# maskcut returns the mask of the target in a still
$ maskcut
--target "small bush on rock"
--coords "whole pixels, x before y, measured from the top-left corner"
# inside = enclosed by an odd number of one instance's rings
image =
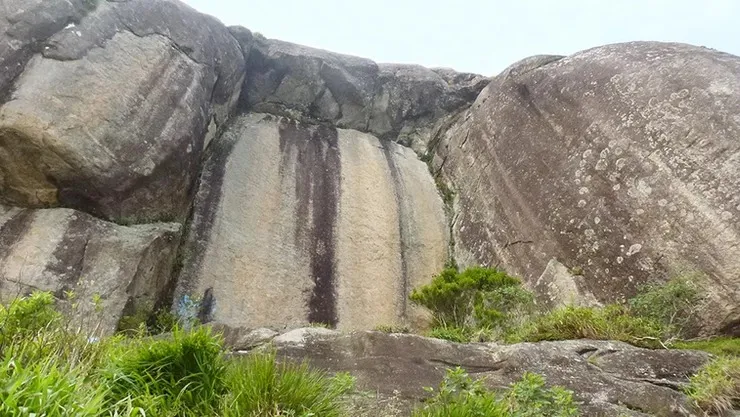
[[[643,287],[638,295],[629,300],[629,306],[632,314],[652,320],[663,324],[672,337],[679,337],[686,336],[696,324],[697,314],[703,300],[703,295],[700,288],[696,283],[699,278],[698,274],[689,276],[678,276],[663,284],[649,284]]]
[[[525,373],[520,381],[513,384],[503,393],[496,393],[485,389],[482,379],[474,380],[460,368],[448,370],[434,397],[430,399],[424,407],[414,411],[413,417],[561,417],[572,417],[578,415],[578,408],[572,397],[572,393],[560,387],[547,388],[543,377],[537,374]]]
[[[533,295],[522,287],[520,280],[494,268],[473,267],[461,272],[454,268],[447,268],[428,285],[415,289],[410,296],[411,302],[425,307],[431,311],[433,319],[433,334],[442,335],[448,334],[454,337],[449,340],[461,341],[457,336],[464,334],[470,335],[481,329],[486,329],[494,336],[505,333],[515,326],[516,322],[527,314],[533,305]]]

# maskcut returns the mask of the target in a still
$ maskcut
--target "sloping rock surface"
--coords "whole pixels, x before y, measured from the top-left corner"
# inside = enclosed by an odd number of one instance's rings
[[[79,306],[71,312],[75,318],[72,323],[109,333],[115,331],[122,315],[137,313],[138,309],[150,310],[167,295],[170,286],[169,271],[175,255],[180,235],[180,224],[165,223],[125,227],[102,221],[84,213],[69,209],[47,209],[39,210],[0,207],[0,299],[4,302],[34,290],[49,291],[62,300],[68,300],[67,292],[74,292],[74,303]],[[100,297],[99,306],[94,303],[95,297]]]
[[[0,21],[0,66],[7,69],[0,79],[0,87],[5,103],[0,109],[0,198],[7,203],[27,207],[70,207],[123,223],[135,223],[166,219],[183,219],[208,133],[224,123],[236,104],[245,74],[244,58],[238,43],[218,20],[201,14],[177,1],[155,1],[101,2],[93,12],[81,7],[82,1],[26,1],[4,0],[0,4],[7,12]]]
[[[740,58],[713,50],[681,44],[638,42],[599,47],[567,57],[535,57],[514,65],[492,80],[473,105],[440,139],[435,164],[456,191],[454,234],[457,260],[463,264],[500,265],[534,285],[540,280],[543,288],[552,287],[550,278],[539,280],[553,258],[571,271],[582,270],[581,279],[560,274],[558,286],[576,288],[583,298],[603,301],[622,300],[633,295],[639,285],[687,272],[704,273],[702,284],[711,295],[706,311],[705,331],[740,332],[740,125]]]
[[[329,125],[311,125],[286,118],[260,114],[237,116],[224,135],[211,145],[198,192],[188,238],[183,248],[185,257],[176,300],[186,296],[203,300],[202,318],[234,326],[296,326],[317,322],[345,328],[369,329],[377,325],[414,321],[417,315],[406,302],[410,290],[429,281],[445,262],[448,248],[448,230],[443,206],[427,168],[410,149],[354,130],[338,129]]]
[[[474,377],[483,378],[490,389],[501,389],[518,380],[526,370],[544,375],[548,384],[563,386],[574,391],[583,416],[695,416],[700,415],[681,391],[692,374],[707,361],[708,355],[701,352],[673,350],[647,350],[619,342],[582,340],[555,342],[528,343],[500,346],[493,344],[460,344],[408,334],[389,334],[378,332],[358,332],[347,334],[320,328],[295,329],[276,337],[262,348],[275,348],[280,356],[292,360],[307,360],[315,366],[334,372],[350,372],[358,378],[358,391],[369,395],[358,395],[353,402],[353,416],[406,416],[413,407],[421,405],[421,401],[429,396],[424,387],[437,387],[447,369],[459,366]]]

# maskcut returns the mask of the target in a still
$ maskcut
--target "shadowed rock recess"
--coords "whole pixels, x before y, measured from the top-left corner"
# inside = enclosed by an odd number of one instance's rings
[[[627,299],[644,283],[662,282],[679,273],[696,275],[710,296],[702,331],[740,335],[740,57],[684,44],[640,42],[602,46],[567,57],[544,55],[524,59],[493,78],[413,65],[385,64],[265,38],[240,27],[229,27],[175,0],[0,0],[0,298],[4,300],[37,289],[88,298],[100,294],[104,310],[103,329],[113,333],[121,317],[166,305],[236,333],[259,327],[282,330],[318,323],[343,330],[368,330],[380,325],[425,326],[425,315],[406,303],[411,289],[427,283],[451,259],[462,265],[497,265],[521,277],[543,305],[596,304]],[[309,352],[285,347],[286,354],[312,357],[331,369],[350,368],[386,348],[387,370],[423,362],[415,388],[436,384],[445,366],[482,362],[469,368],[504,384],[528,368],[576,390],[607,415],[690,415],[684,399],[672,388],[693,370],[697,357],[688,353],[651,353],[619,344],[580,342],[502,347],[460,346],[421,339],[359,333],[341,336],[326,330],[333,338]],[[664,370],[642,375],[634,363],[654,354],[670,369],[668,382],[656,382]],[[367,382],[387,379],[377,363]],[[83,303],[79,317],[89,317],[93,306]],[[685,358],[686,368],[669,367]],[[424,348],[405,351],[406,344]]]

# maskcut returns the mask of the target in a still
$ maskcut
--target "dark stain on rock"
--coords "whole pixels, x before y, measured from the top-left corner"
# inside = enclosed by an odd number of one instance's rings
[[[296,211],[296,243],[309,252],[311,273],[314,284],[309,300],[309,321],[313,323],[323,323],[335,327],[338,321],[336,305],[334,228],[336,221],[340,186],[340,161],[337,129],[327,125],[310,126],[282,118],[279,126],[280,148],[283,155],[283,162],[289,161],[290,152],[296,152],[295,173],[297,206]]]
[[[398,294],[400,310],[400,317],[405,319],[407,312],[407,303],[409,292],[409,286],[407,256],[406,237],[408,232],[406,222],[406,213],[404,213],[402,202],[402,196],[406,194],[402,188],[401,175],[400,171],[393,157],[392,144],[388,141],[381,141],[385,158],[391,175],[398,216],[398,229],[400,244],[401,276],[401,292]]]
[[[219,208],[222,195],[222,188],[228,160],[240,138],[239,134],[234,134],[229,127],[240,117],[234,117],[225,129],[224,133],[213,139],[204,152],[204,161],[195,185],[196,193],[188,217],[186,232],[183,236],[173,270],[172,286],[168,290],[170,299],[174,296],[175,286],[178,282],[186,292],[191,291],[195,288],[195,281],[199,273],[209,241],[209,237]]]
[[[86,220],[87,215],[77,214],[72,216],[67,226],[63,237],[54,250],[49,262],[46,266],[45,271],[58,277],[60,283],[59,290],[56,296],[62,298],[65,291],[72,290],[77,284],[82,274],[89,239],[92,228],[90,222]]]
[[[213,288],[209,286],[204,292],[204,293],[198,314],[198,318],[201,323],[207,323],[213,320],[212,314],[214,309],[215,299],[213,295]]]
[[[19,211],[8,219],[0,228],[0,265],[4,264],[6,259],[10,256],[13,246],[19,242],[22,239],[33,220],[33,210],[24,209]],[[15,279],[19,277],[4,277],[7,279]]]

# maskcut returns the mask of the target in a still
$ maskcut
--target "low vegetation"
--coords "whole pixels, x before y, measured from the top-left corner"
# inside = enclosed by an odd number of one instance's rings
[[[186,332],[175,327],[168,335],[153,337],[145,332],[101,338],[91,337],[70,325],[55,309],[53,297],[46,292],[17,299],[0,311],[0,416],[89,417],[105,416],[128,417],[164,416],[169,417],[222,416],[226,417],[341,416],[343,411],[343,395],[352,389],[354,379],[344,374],[332,376],[310,368],[306,364],[278,363],[272,353],[256,354],[243,358],[231,359],[225,354],[221,337],[206,327],[196,326]]]
[[[567,306],[544,312],[535,310],[533,294],[522,287],[520,280],[494,268],[473,267],[461,272],[451,266],[434,278],[430,284],[414,290],[410,296],[411,302],[426,307],[431,312],[433,320],[429,336],[457,342],[495,341],[512,343],[580,339],[619,340],[643,347],[655,348],[681,345],[680,339],[695,330],[697,313],[703,302],[703,296],[696,282],[697,276],[677,277],[662,285],[653,284],[643,287],[638,295],[624,304],[611,304],[601,307]],[[694,348],[702,348],[700,344],[694,343]],[[735,342],[727,341],[726,347]]]
[[[690,378],[690,384],[687,390],[687,394],[696,404],[700,408],[708,414],[724,415],[729,410],[740,407],[740,357],[717,357],[706,365],[695,375]]]
[[[432,314],[432,328],[431,335],[459,342],[478,340],[482,341],[497,339],[508,333],[530,314],[534,304],[532,294],[523,288],[520,280],[496,269],[476,267],[460,272],[455,268],[450,267],[443,270],[430,284],[414,290],[409,297],[414,304],[426,307]]]
[[[569,417],[578,415],[578,409],[571,392],[559,387],[546,388],[544,379],[540,375],[529,373],[525,373],[520,381],[513,384],[505,391],[498,393],[485,389],[482,379],[474,380],[460,368],[447,370],[447,374],[437,390],[428,389],[435,394],[424,407],[418,409],[413,413],[413,417],[469,417],[473,416],[488,417]]]

